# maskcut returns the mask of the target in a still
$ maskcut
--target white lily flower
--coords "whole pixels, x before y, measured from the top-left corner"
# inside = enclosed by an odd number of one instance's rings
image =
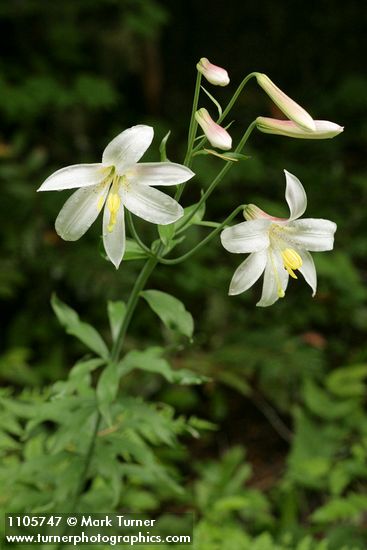
[[[270,306],[280,298],[284,297],[289,277],[297,279],[295,272],[298,269],[312,289],[312,296],[316,294],[317,280],[316,270],[310,251],[323,251],[332,250],[336,228],[336,223],[323,219],[299,219],[306,210],[307,200],[305,191],[301,183],[296,177],[285,170],[286,182],[286,190],[285,197],[290,210],[290,215],[288,219],[274,217],[264,212],[255,205],[248,205],[244,211],[246,221],[224,230],[221,234],[221,241],[225,249],[233,253],[250,253],[247,259],[239,266],[235,272],[230,285],[229,294],[236,295],[248,290],[260,277],[264,273],[262,296],[257,306]]]
[[[294,122],[289,120],[282,120],[259,116],[256,120],[256,126],[258,130],[264,133],[273,134],[294,138],[303,139],[327,139],[332,138],[340,134],[344,129],[344,127],[329,121],[319,120],[314,120],[315,126],[315,131],[304,130]]]
[[[126,239],[125,235],[124,208],[147,221],[162,225],[173,223],[183,216],[183,208],[173,198],[153,187],[177,185],[190,179],[195,174],[188,168],[179,164],[168,162],[146,163],[137,163],[151,144],[154,132],[152,126],[138,125],[125,130],[112,140],[104,150],[101,163],[72,165],[58,170],[46,179],[37,191],[50,191],[80,188],[71,195],[62,208],[55,222],[55,228],[60,237],[68,241],[78,240],[91,226],[104,206],[103,223],[103,242],[108,257],[117,269],[124,255]]]

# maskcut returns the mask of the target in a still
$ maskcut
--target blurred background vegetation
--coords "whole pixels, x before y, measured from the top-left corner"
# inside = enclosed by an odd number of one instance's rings
[[[239,297],[228,298],[227,287],[238,260],[214,242],[185,265],[158,268],[148,286],[179,296],[195,317],[196,336],[189,348],[175,353],[175,363],[212,378],[201,387],[173,386],[151,376],[129,377],[126,383],[130,393],[174,406],[178,414],[196,415],[217,425],[197,439],[184,438],[185,445],[164,458],[174,464],[189,495],[184,502],[202,517],[202,548],[301,549],[367,548],[367,419],[364,381],[367,376],[367,236],[365,225],[367,198],[367,79],[365,59],[367,10],[358,0],[343,3],[321,0],[314,5],[296,1],[231,2],[216,5],[207,1],[129,0],[68,0],[47,3],[40,0],[13,0],[0,3],[0,118],[1,243],[0,294],[2,312],[0,384],[19,393],[25,388],[33,391],[66,377],[72,364],[84,351],[82,345],[63,334],[49,306],[52,290],[103,332],[107,331],[105,300],[126,299],[142,262],[123,263],[118,273],[99,253],[100,227],[98,221],[78,244],[62,242],[54,232],[54,220],[67,194],[35,192],[48,174],[68,164],[97,161],[109,140],[122,130],[139,122],[153,125],[156,139],[146,158],[159,161],[158,144],[169,129],[168,157],[182,163],[197,62],[203,55],[229,71],[232,87],[210,90],[224,106],[243,77],[254,70],[266,73],[315,117],[345,125],[345,133],[332,141],[293,140],[254,133],[246,152],[251,160],[237,163],[208,203],[206,218],[220,222],[240,203],[252,202],[276,214],[284,212],[284,167],[299,177],[308,192],[308,216],[333,219],[338,225],[334,252],[314,255],[319,275],[319,291],[313,300],[304,280],[292,281],[285,298],[269,309],[254,308],[262,288],[258,285]],[[236,139],[257,115],[279,116],[263,92],[251,81],[235,106],[231,131]],[[173,341],[142,302],[129,333],[128,348]],[[182,198],[184,207],[195,201],[221,165],[221,159],[199,157],[193,169],[199,174]],[[182,248],[182,252],[207,233],[205,228],[194,228]],[[156,229],[146,223],[139,226],[146,240],[156,238]],[[201,106],[214,109],[204,97]]]

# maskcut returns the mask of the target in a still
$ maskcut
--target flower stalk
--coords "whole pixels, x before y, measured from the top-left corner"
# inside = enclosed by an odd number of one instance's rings
[[[215,189],[223,179],[227,173],[233,165],[233,161],[227,161],[225,165],[211,183],[207,190],[205,191],[193,210],[187,218],[185,223],[182,227],[183,230],[189,223],[193,217],[200,208],[206,201]],[[256,121],[253,121],[249,126],[234,151],[236,153],[240,153],[247,142],[253,131],[256,127]]]

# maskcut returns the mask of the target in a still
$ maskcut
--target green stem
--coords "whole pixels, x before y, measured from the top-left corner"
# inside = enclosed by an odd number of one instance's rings
[[[181,232],[185,227],[186,228],[192,218],[200,208],[201,206],[208,198],[230,169],[234,163],[232,161],[228,161],[221,170],[205,192],[204,192],[196,206],[187,218],[184,225],[180,229]],[[242,150],[256,126],[256,121],[253,121],[249,126],[240,141],[234,152],[238,154]]]
[[[227,106],[220,117],[218,118],[217,123],[220,124],[227,116],[232,109],[243,89],[250,80],[258,74],[257,72],[252,72],[244,78],[238,87]],[[205,136],[196,146],[193,151],[194,152],[198,151],[206,143],[207,139]]]
[[[200,92],[201,80],[201,74],[198,70],[197,73],[193,102],[188,134],[188,142],[186,155],[183,163],[186,167],[190,165],[190,159],[195,138],[197,126],[197,123],[195,118],[195,114],[197,110]]]
[[[126,215],[129,228],[132,235],[135,240],[142,250],[147,253],[148,256],[152,256],[152,253],[150,249],[143,242],[140,238],[140,237],[135,227],[135,226],[132,215],[129,210],[126,209]]]
[[[135,283],[127,303],[126,311],[122,325],[111,352],[111,362],[117,362],[120,354],[125,336],[134,312],[139,299],[139,294],[144,287],[148,279],[158,262],[158,257],[152,256],[145,263]],[[158,250],[157,255],[162,251]]]
[[[125,316],[117,338],[111,352],[110,359],[111,363],[117,363],[119,356],[127,330],[138,302],[140,292],[144,287],[151,273],[158,262],[157,257],[151,257],[145,263],[135,283],[127,304]],[[99,428],[102,419],[100,411],[98,412],[94,429],[87,452],[85,456],[85,461],[82,473],[80,477],[78,486],[76,490],[71,508],[72,513],[77,507],[80,498],[82,494],[85,481],[87,476],[94,451]]]
[[[251,79],[257,75],[259,73],[255,72],[252,72],[243,79],[229,103],[219,119],[219,122],[222,122],[230,112],[242,91],[245,86],[249,81]]]
[[[73,514],[76,512],[79,501],[81,496],[83,492],[83,488],[85,483],[90,465],[94,452],[96,441],[97,436],[99,428],[102,418],[101,414],[98,410],[97,414],[92,436],[89,445],[85,458],[83,469],[80,476],[71,504],[68,511],[69,514]],[[61,550],[63,546],[62,542],[56,546],[57,550]],[[66,530],[66,526],[61,534],[65,536]]]
[[[212,232],[192,249],[188,252],[180,257],[171,259],[159,258],[160,263],[167,265],[175,265],[180,263],[188,259],[206,245],[233,219],[244,207],[244,205],[240,205],[219,225]]]
[[[186,154],[183,164],[190,168],[192,159],[193,147],[197,130],[197,123],[195,118],[195,114],[197,110],[200,92],[201,80],[202,75],[198,70],[196,81],[190,121],[189,127],[188,138],[188,142]],[[175,195],[175,198],[178,202],[185,188],[186,183],[182,183],[178,188]]]
[[[94,451],[98,432],[99,428],[102,418],[101,414],[98,410],[93,432],[87,452],[85,456],[85,460],[82,472],[79,479],[79,483],[77,487],[71,507],[71,512],[74,512],[76,509],[81,495],[83,491],[83,487],[87,476],[90,465]]]

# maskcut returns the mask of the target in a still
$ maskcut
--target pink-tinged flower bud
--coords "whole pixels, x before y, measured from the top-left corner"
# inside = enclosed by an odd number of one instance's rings
[[[315,123],[311,116],[299,105],[282,91],[271,81],[267,75],[259,73],[256,73],[257,82],[285,115],[303,129],[311,131],[315,131]]]
[[[221,86],[225,86],[229,84],[230,80],[228,74],[226,70],[209,62],[209,60],[203,57],[197,64],[197,69],[211,84]]]
[[[314,120],[315,126],[315,131],[305,131],[292,121],[284,120],[280,120],[264,117],[258,117],[256,120],[256,126],[259,131],[266,133],[280,135],[293,138],[304,139],[325,139],[332,138],[343,132],[344,128],[337,124],[328,121],[318,120]]]
[[[205,108],[200,108],[195,114],[195,118],[198,123],[204,131],[206,137],[212,146],[224,150],[230,150],[232,146],[232,139],[228,132],[214,121],[210,116],[208,112]]]
[[[285,218],[281,218],[272,216],[268,214],[255,205],[253,204],[249,204],[244,206],[243,215],[244,217],[247,221],[259,219],[266,219],[274,221],[284,221],[287,219]]]

